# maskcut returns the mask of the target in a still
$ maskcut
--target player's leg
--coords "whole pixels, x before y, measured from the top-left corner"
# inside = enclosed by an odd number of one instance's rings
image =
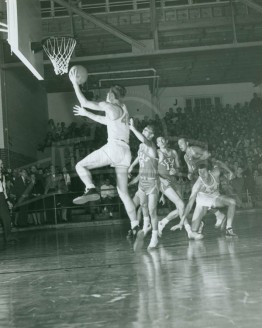
[[[214,215],[215,213],[216,219],[215,228],[218,229],[223,227],[225,220],[226,222],[226,217],[224,213],[223,212],[219,210],[215,210]]]
[[[121,199],[125,207],[126,211],[131,223],[131,228],[133,229],[139,225],[139,223],[136,216],[136,208],[134,203],[129,194],[128,189],[128,168],[126,167],[115,167],[116,176],[117,184],[117,188],[119,196]]]
[[[103,150],[105,146],[88,155],[83,159],[76,164],[75,168],[77,173],[78,173],[79,177],[85,185],[87,189],[93,188],[95,187],[92,181],[92,176],[90,170],[108,165],[112,162],[111,161],[108,157]]]
[[[93,152],[77,163],[75,167],[79,177],[85,185],[85,194],[73,200],[73,204],[83,204],[89,201],[95,201],[100,198],[99,194],[96,192],[95,187],[92,181],[92,178],[90,170],[92,169],[109,165],[112,162],[105,152],[106,144],[105,146]]]
[[[196,206],[193,214],[191,226],[192,227],[192,231],[193,233],[197,233],[199,230],[202,219],[206,214],[208,209],[207,207],[204,207],[201,205],[196,204]]]
[[[142,214],[142,209],[140,205],[139,191],[137,191],[133,197],[132,200],[134,204],[136,209],[137,209],[136,212],[136,216],[139,223],[139,226],[142,220],[143,215]],[[129,238],[133,236],[133,232],[131,228],[128,232],[127,237]]]
[[[145,235],[150,231],[152,227],[151,227],[149,210],[148,201],[148,197],[145,192],[140,189],[139,192],[140,206],[143,217],[143,227],[144,235]]]
[[[148,195],[148,202],[149,214],[151,218],[152,226],[152,234],[150,243],[148,247],[149,249],[154,248],[157,246],[158,242],[158,220],[157,213],[158,195],[158,190]]]
[[[171,220],[175,219],[178,215],[181,217],[182,217],[184,210],[184,203],[175,190],[170,186],[162,190],[164,194],[172,203],[174,203],[177,209],[171,212],[164,218],[160,221],[159,220],[158,229],[159,236],[162,236],[162,232],[164,228]]]
[[[217,207],[227,207],[227,214],[226,231],[226,235],[231,236],[236,236],[236,234],[234,233],[232,228],[235,214],[236,202],[233,198],[222,195],[221,195],[217,198],[216,198],[214,206]]]
[[[134,196],[133,199],[132,199],[135,206],[137,210],[137,220],[139,221],[139,225],[142,220],[143,215],[141,206],[140,205],[139,191],[137,191]],[[150,224],[150,221],[149,222]]]

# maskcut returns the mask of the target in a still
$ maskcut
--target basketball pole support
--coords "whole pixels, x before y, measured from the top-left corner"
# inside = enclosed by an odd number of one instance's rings
[[[40,42],[31,42],[31,51],[35,54],[43,50],[42,43]]]

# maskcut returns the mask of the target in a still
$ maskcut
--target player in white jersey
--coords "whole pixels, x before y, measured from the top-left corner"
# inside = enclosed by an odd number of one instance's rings
[[[187,218],[196,200],[196,206],[193,214],[192,223],[192,231],[197,232],[199,229],[202,219],[209,209],[214,208],[228,207],[227,213],[226,232],[226,236],[236,236],[232,228],[235,212],[236,203],[234,199],[224,195],[220,195],[219,188],[220,170],[219,166],[214,167],[210,172],[205,164],[200,164],[198,170],[199,176],[193,187],[189,200],[184,212],[183,217],[185,219]]]
[[[129,116],[126,107],[122,101],[125,95],[126,89],[119,85],[112,86],[107,94],[106,101],[100,102],[90,101],[86,99],[77,83],[77,75],[76,71],[72,70],[69,75],[70,79],[72,83],[77,97],[82,106],[74,106],[74,114],[77,116],[85,116],[97,122],[107,126],[108,138],[107,144],[87,156],[76,164],[76,170],[80,178],[85,185],[85,193],[81,196],[73,200],[74,204],[83,204],[89,201],[98,200],[100,197],[95,188],[90,171],[92,169],[102,167],[109,165],[115,167],[118,193],[124,205],[131,222],[131,227],[136,234],[139,229],[135,206],[128,192],[128,170],[131,160],[131,154],[129,144]],[[105,116],[95,115],[84,108],[86,108],[96,111],[104,112]]]
[[[211,155],[208,151],[198,146],[190,146],[188,141],[187,138],[183,137],[178,139],[178,145],[181,151],[185,153],[184,155],[184,159],[187,165],[188,169],[188,179],[192,182],[192,186],[198,177],[198,171],[197,173],[198,164],[205,162],[210,159]],[[216,222],[215,227],[217,228],[221,228],[226,219],[225,215],[220,211],[218,209],[216,212],[215,210]],[[203,227],[203,221],[202,223],[202,227],[200,229],[200,233]]]

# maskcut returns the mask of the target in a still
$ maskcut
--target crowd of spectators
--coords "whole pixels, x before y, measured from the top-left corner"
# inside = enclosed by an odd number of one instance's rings
[[[72,200],[76,193],[83,193],[83,185],[75,172],[70,171],[65,167],[61,167],[50,165],[44,168],[37,165],[33,165],[27,168],[15,169],[4,169],[3,173],[6,181],[6,189],[9,201],[13,204],[12,215],[13,226],[26,226],[30,224],[36,225],[54,223],[54,208],[56,208],[59,222],[67,222],[71,217]],[[96,184],[101,186],[101,209],[92,209],[90,215],[94,219],[96,213],[102,212],[102,209],[112,217],[112,206],[109,205],[108,200],[112,201],[116,194],[116,188],[109,183],[111,178],[110,174],[99,174],[95,176]]]

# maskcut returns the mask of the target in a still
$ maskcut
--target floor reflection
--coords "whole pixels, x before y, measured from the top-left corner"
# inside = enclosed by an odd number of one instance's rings
[[[261,278],[262,274],[262,241],[261,237],[262,221],[254,215],[250,217],[243,216],[238,218],[238,226],[239,238],[228,238],[213,233],[213,228],[207,231],[205,239],[198,241],[188,241],[183,232],[175,234],[169,231],[164,235],[158,248],[147,252],[145,247],[140,254],[135,254],[125,237],[126,229],[121,227],[101,227],[94,229],[69,229],[57,231],[47,231],[24,233],[20,235],[20,241],[16,246],[0,251],[0,327],[29,328],[33,327],[54,328],[76,327],[135,328],[222,328],[226,327],[257,328],[261,326],[262,288]]]

